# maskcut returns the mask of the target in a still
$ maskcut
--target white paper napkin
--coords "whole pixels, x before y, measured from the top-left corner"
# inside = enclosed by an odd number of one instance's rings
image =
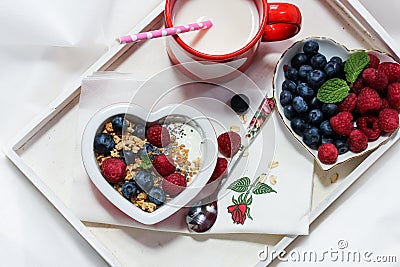
[[[263,128],[259,135],[249,149],[249,155],[242,158],[232,173],[220,193],[218,203],[218,218],[210,233],[252,233],[275,234],[308,234],[310,206],[311,202],[313,167],[313,160],[280,122],[278,115],[275,111]],[[83,81],[80,102],[79,118],[76,154],[76,169],[70,203],[72,211],[83,221],[121,225],[162,231],[187,232],[185,221],[187,210],[183,209],[161,222],[154,225],[144,225],[127,216],[106,199],[97,189],[86,174],[80,155],[80,141],[85,126],[89,120],[98,110],[113,103],[128,102],[140,105],[149,110],[155,103],[154,109],[173,103],[185,103],[196,107],[214,121],[220,121],[220,125],[214,123],[217,134],[222,133],[224,127],[240,124],[240,118],[224,103],[232,96],[233,92],[241,92],[249,96],[252,110],[256,110],[265,92],[246,86],[237,81],[230,83],[230,91],[214,85],[200,84],[188,84],[182,87],[174,87],[189,81],[179,75],[167,75],[168,79],[162,75],[156,79],[141,81],[130,74],[108,73],[96,73]],[[249,177],[252,181],[265,172],[265,183],[277,192],[261,194],[249,193],[245,199],[253,199],[246,204],[250,210],[245,216],[239,212],[244,206],[239,207],[231,214],[235,207],[232,197],[237,201],[241,193],[226,188],[242,177]],[[270,169],[270,162],[276,162],[276,167]],[[246,116],[248,121],[252,116],[250,111]],[[245,128],[248,125],[240,125]]]

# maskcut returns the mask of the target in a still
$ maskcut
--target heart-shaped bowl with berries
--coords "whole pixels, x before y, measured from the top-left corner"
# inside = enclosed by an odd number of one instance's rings
[[[323,37],[310,37],[295,43],[283,53],[276,66],[273,81],[274,94],[279,115],[288,130],[314,157],[323,170],[328,170],[337,165],[372,151],[387,141],[399,126],[400,94],[400,65],[388,54],[374,50],[351,50],[331,39]]]
[[[119,209],[132,218],[141,223],[149,225],[162,221],[183,207],[195,197],[207,183],[215,167],[218,152],[216,136],[214,129],[208,118],[195,108],[185,105],[170,105],[153,112],[148,112],[139,106],[126,103],[119,103],[104,108],[96,113],[86,125],[82,138],[81,154],[85,169],[92,182],[103,195]]]

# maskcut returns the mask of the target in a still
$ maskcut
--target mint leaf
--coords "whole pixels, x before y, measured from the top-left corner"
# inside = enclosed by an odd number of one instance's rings
[[[267,184],[258,182],[253,190],[253,193],[257,195],[269,193],[273,193],[271,192],[277,193],[273,188],[268,185]]]
[[[140,158],[143,161],[140,163],[140,167],[144,169],[148,169],[152,167],[152,163],[150,157],[146,154],[142,154]]]
[[[344,69],[347,81],[351,83],[354,83],[362,72],[366,66],[368,66],[370,59],[366,51],[360,51],[352,54],[347,60],[345,64]]]
[[[242,177],[234,182],[230,185],[229,185],[227,189],[233,190],[233,191],[242,193],[247,191],[250,185],[250,181],[251,182],[249,177]],[[240,204],[240,201],[239,202]]]
[[[322,85],[318,91],[317,96],[317,97],[321,102],[326,103],[336,103],[341,101],[348,96],[350,89],[350,88],[344,80],[338,78],[334,78],[327,81]]]

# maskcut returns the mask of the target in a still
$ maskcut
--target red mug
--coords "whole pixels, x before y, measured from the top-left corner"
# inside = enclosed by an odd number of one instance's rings
[[[258,29],[253,38],[238,50],[224,54],[208,54],[197,50],[186,43],[177,35],[172,36],[167,38],[167,52],[173,64],[177,65],[182,72],[193,79],[206,81],[227,80],[231,79],[241,72],[245,71],[251,62],[261,41],[268,42],[284,40],[292,37],[300,31],[302,18],[300,10],[297,6],[287,3],[267,3],[267,0],[253,0],[259,14],[259,24]],[[193,1],[191,0],[166,0],[165,11],[165,21],[166,27],[170,27],[179,26],[173,24],[174,12],[175,3],[181,1]],[[230,12],[228,6],[226,12]]]

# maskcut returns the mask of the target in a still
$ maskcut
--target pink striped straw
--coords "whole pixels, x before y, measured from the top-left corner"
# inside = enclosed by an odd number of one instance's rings
[[[157,38],[167,36],[193,31],[205,29],[207,29],[213,26],[213,24],[210,19],[202,22],[189,24],[188,25],[178,26],[175,27],[152,31],[139,33],[137,34],[119,37],[117,40],[120,44],[135,42]]]

